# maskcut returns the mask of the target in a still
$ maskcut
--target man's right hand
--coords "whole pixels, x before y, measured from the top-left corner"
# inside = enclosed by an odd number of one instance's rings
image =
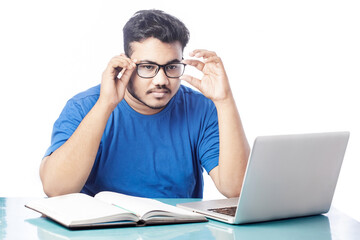
[[[132,60],[125,56],[125,53],[112,58],[109,63],[102,76],[100,96],[97,102],[81,122],[75,131],[67,141],[50,155],[43,159],[40,168],[40,175],[45,193],[49,196],[56,196],[76,192],[80,192],[87,180],[92,169],[107,122],[110,115],[117,105],[124,97],[127,85],[136,67],[136,60]],[[118,78],[119,73],[121,73],[120,77]]]
[[[125,91],[128,83],[132,74],[136,67],[136,60],[129,59],[125,54],[121,54],[116,56],[111,59],[102,75],[101,87],[99,101],[109,107],[113,110],[124,97]]]

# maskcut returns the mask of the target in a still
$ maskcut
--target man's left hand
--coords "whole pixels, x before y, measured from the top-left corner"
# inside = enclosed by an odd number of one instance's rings
[[[195,59],[187,59],[182,62],[188,65],[193,66],[199,70],[204,74],[201,80],[195,77],[188,75],[184,75],[179,79],[184,80],[196,88],[215,103],[220,102],[226,100],[230,97],[232,97],[229,82],[222,62],[221,58],[217,56],[215,52],[210,51],[201,49],[198,49],[193,51],[188,54],[192,57],[204,59],[202,61]]]

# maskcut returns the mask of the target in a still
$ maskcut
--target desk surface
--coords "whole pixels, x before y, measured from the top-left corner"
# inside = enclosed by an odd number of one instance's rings
[[[223,240],[238,239],[302,239],[330,240],[341,239],[360,239],[360,223],[342,213],[335,209],[324,215],[277,221],[244,225],[231,225],[211,220],[206,223],[183,224],[159,226],[101,229],[71,231],[57,224],[46,218],[40,217],[40,214],[24,207],[25,204],[34,199],[28,198],[0,198],[0,239],[91,239],[157,239],[219,239]],[[163,202],[174,205],[181,202],[194,201],[194,199],[159,199]]]

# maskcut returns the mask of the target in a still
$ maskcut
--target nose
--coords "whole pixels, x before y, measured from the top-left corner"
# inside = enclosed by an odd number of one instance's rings
[[[162,67],[160,67],[159,71],[155,77],[153,78],[152,83],[155,85],[167,85],[169,84],[169,80],[165,73],[164,68]]]

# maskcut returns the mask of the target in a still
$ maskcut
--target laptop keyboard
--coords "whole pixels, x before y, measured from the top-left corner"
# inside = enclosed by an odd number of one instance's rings
[[[235,217],[235,215],[237,207],[235,206],[231,207],[217,208],[211,209],[207,209],[210,211],[222,214],[227,215],[234,217]]]

